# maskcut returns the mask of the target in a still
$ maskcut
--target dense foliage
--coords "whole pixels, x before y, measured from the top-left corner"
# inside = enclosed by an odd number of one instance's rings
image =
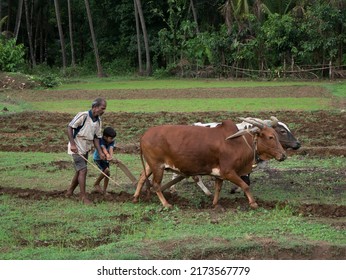
[[[322,70],[316,72],[318,76],[327,75],[322,69],[330,64],[341,69],[346,63],[346,0],[340,0],[285,0],[167,0],[135,1],[121,0],[117,1],[105,0],[73,1],[14,0],[0,2],[0,19],[4,19],[0,25],[4,40],[14,37],[18,45],[23,44],[26,48],[25,60],[34,68],[38,65],[45,65],[55,68],[63,68],[69,75],[74,72],[65,69],[70,65],[79,71],[95,71],[95,52],[85,3],[89,2],[99,56],[104,72],[108,74],[125,74],[137,72],[159,75],[174,74],[185,76],[236,76],[241,75],[274,77],[284,73],[293,73],[297,69],[314,67]],[[1,71],[15,71],[11,61],[6,65],[1,64]],[[135,13],[140,15],[142,11],[145,29],[141,20],[137,16],[137,30]],[[142,65],[153,64],[146,71],[142,70]],[[69,17],[68,2],[70,3],[71,17]],[[146,54],[146,38],[149,46]],[[61,33],[57,31],[60,21]]]
[[[0,70],[2,71],[13,72],[17,71],[23,66],[24,62],[24,57],[25,53],[23,44],[20,44],[16,45],[16,41],[13,39],[8,40],[2,39],[0,37]]]

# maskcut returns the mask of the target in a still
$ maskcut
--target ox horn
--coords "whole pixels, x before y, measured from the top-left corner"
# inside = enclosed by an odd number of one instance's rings
[[[272,116],[270,117],[271,121],[271,126],[273,127],[277,126],[279,121],[276,117]]]
[[[249,130],[241,130],[232,135],[227,137],[226,140],[235,138],[243,135],[249,132],[247,131]]]
[[[260,130],[258,127],[257,127],[250,129],[251,130],[247,129],[241,130],[232,135],[227,137],[226,140],[235,138],[246,134],[247,133],[255,134],[256,133]]]
[[[244,118],[240,117],[239,119],[240,119],[253,125],[260,128],[261,129],[262,129],[267,125],[263,122],[261,122],[252,118]]]

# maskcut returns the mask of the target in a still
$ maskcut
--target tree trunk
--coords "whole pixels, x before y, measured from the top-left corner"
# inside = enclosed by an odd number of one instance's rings
[[[141,24],[143,35],[146,53],[146,73],[147,75],[151,75],[152,69],[151,65],[151,61],[149,47],[148,35],[147,33],[146,26],[143,13],[141,2],[141,0],[136,0],[137,8]]]
[[[103,72],[99,56],[98,51],[95,33],[94,34],[94,29],[92,19],[92,17],[88,0],[84,0],[88,18],[89,24],[92,40],[94,51],[96,62],[98,74],[98,77],[105,77],[105,75]]]
[[[28,38],[29,47],[31,62],[32,62],[32,66],[35,67],[36,65],[35,56],[33,50],[32,37],[31,30],[31,26],[30,22],[29,17],[28,5],[27,0],[24,0],[24,6],[26,19],[26,23]]]
[[[191,8],[194,20],[194,21],[196,24],[196,32],[199,33],[199,30],[197,17],[197,13],[194,5],[194,1],[192,0],[190,0],[190,8]]]
[[[12,21],[12,17],[11,13],[12,9],[12,0],[8,0],[8,5],[7,9],[8,11],[7,15],[8,13],[7,24],[6,31],[12,30],[10,28],[10,22]]]
[[[22,14],[23,0],[18,0],[18,7],[15,26],[14,32],[14,36],[15,40],[17,40],[20,27]],[[1,6],[1,1],[0,4]]]
[[[138,14],[138,11],[137,7],[136,0],[134,0],[134,4],[135,16],[136,26],[137,42],[138,60],[139,70],[139,74],[142,75],[143,75],[142,57],[141,50],[141,45],[140,30]]]
[[[66,55],[64,37],[61,22],[60,11],[59,4],[58,0],[54,0],[55,9],[57,22],[59,34],[61,49],[62,55],[63,71],[65,71],[66,67]]]
[[[71,47],[71,66],[74,67],[75,67],[75,63],[74,46],[73,40],[72,23],[72,14],[71,9],[70,0],[67,1],[68,5],[68,10],[69,28],[70,43]]]

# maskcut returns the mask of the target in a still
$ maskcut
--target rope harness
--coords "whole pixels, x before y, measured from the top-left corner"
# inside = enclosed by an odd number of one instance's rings
[[[254,135],[254,136],[249,132],[248,132],[253,138],[253,147],[251,147],[246,138],[243,134],[242,137],[249,148],[253,153],[253,158],[254,158],[253,162],[252,167],[253,168],[257,167],[257,165],[261,160],[257,152],[258,139],[257,135]]]

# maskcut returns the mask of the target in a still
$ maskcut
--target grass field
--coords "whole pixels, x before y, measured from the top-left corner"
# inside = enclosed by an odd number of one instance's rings
[[[243,194],[230,194],[231,183],[224,183],[221,200],[225,212],[212,209],[211,200],[196,187],[191,179],[177,184],[177,194],[167,195],[174,203],[171,210],[162,209],[156,196],[136,204],[131,203],[134,187],[119,169],[112,165],[112,176],[122,187],[117,187],[110,182],[110,197],[104,197],[94,193],[92,185],[99,172],[89,165],[87,187],[94,202],[94,206],[85,206],[80,203],[77,195],[69,200],[64,195],[73,174],[71,158],[64,152],[17,152],[0,150],[0,259],[12,260],[83,259],[261,259],[346,259],[346,162],[344,156],[330,156],[294,155],[284,162],[270,162],[269,168],[256,170],[252,175],[252,192],[260,204],[259,210],[250,210]],[[116,112],[142,112],[156,119],[156,112],[177,112],[183,113],[216,111],[261,112],[268,110],[272,112],[293,111],[303,112],[308,119],[309,113],[316,110],[332,112],[339,118],[343,117],[342,112],[346,94],[346,82],[279,82],[171,80],[110,80],[70,83],[53,90],[10,91],[0,92],[0,106],[9,109],[1,113],[3,129],[9,116],[28,110],[34,114],[40,111],[56,112],[56,119],[63,113],[74,114],[89,107],[92,99],[101,93],[105,93],[108,101],[107,112],[113,112],[116,121]],[[150,94],[149,89],[178,90],[190,88],[212,89],[221,96],[212,99],[207,93],[200,98],[183,96],[181,92],[174,98],[131,98],[132,90],[126,98],[118,98],[124,91],[138,89]],[[37,141],[38,135],[30,135],[30,131],[43,126],[39,121],[23,127],[10,129],[8,125],[2,132],[13,135],[13,141],[27,134],[25,141]],[[123,161],[137,177],[142,168],[138,154],[120,154],[116,156]],[[265,97],[253,95],[254,90],[261,87],[274,88],[274,92]],[[327,143],[330,136],[315,134],[320,142],[304,139],[306,144]],[[233,92],[237,88],[242,88],[250,93],[251,97],[242,98],[243,91]],[[298,89],[292,96],[284,90],[289,86]],[[56,134],[52,129],[50,141],[55,141]],[[291,127],[302,129],[298,123],[290,123]],[[233,98],[226,98],[225,94],[236,94]],[[219,93],[225,88],[233,93]],[[129,131],[132,124],[126,124]],[[171,179],[168,174],[164,180]],[[310,89],[310,95],[305,94]]]

